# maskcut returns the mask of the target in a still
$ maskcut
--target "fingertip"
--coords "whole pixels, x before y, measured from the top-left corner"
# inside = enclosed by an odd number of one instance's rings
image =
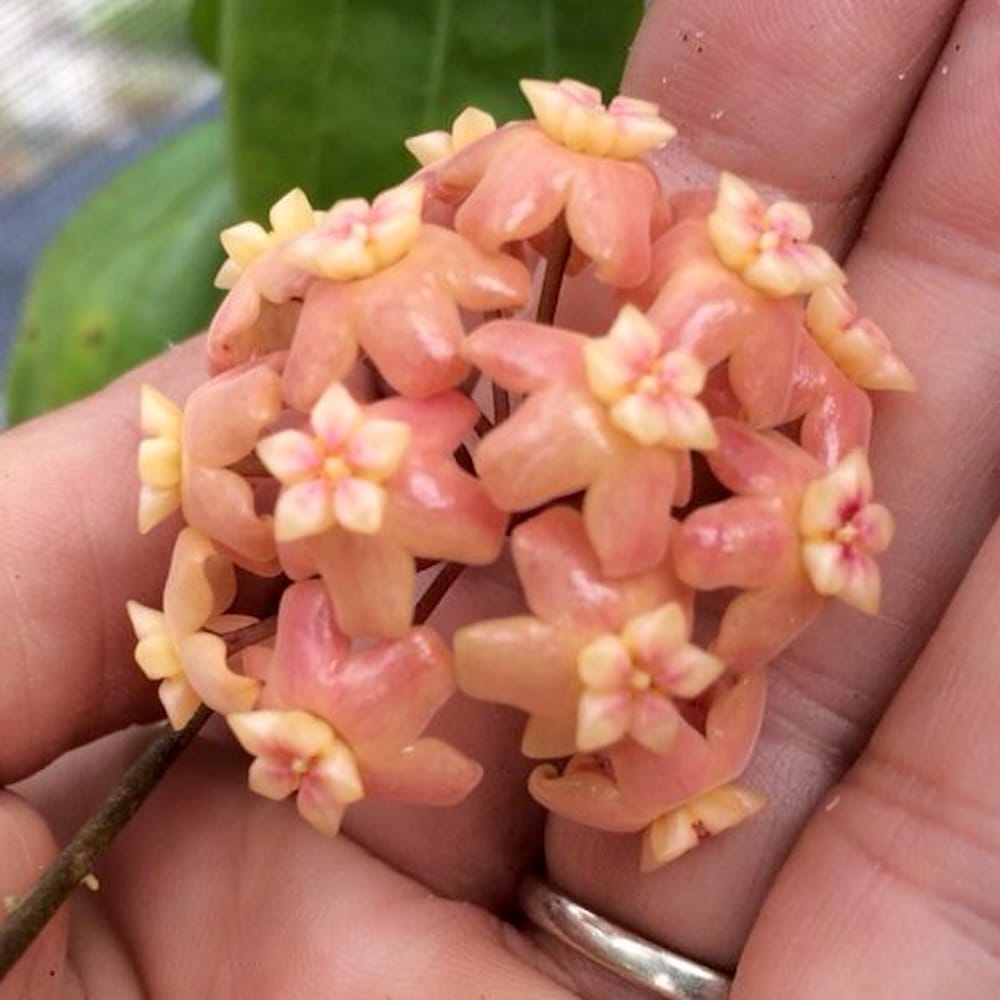
[[[12,792],[4,790],[0,792],[0,898],[4,920],[9,909],[25,896],[57,853],[58,847],[46,822],[28,803]],[[61,993],[65,963],[67,930],[65,913],[59,913],[0,982],[0,1000],[43,1000]],[[5,923],[0,923],[1,932]]]

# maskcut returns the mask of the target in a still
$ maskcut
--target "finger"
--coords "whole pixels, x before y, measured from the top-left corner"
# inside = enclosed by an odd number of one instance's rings
[[[102,887],[96,897],[120,955],[129,955],[147,994],[155,996],[209,996],[324,997],[363,1000],[390,997],[436,1000],[441,997],[538,998],[542,1000],[568,1000],[570,994],[532,964],[545,961],[511,928],[474,906],[446,901],[385,866],[344,837],[329,841],[302,823],[291,802],[273,803],[252,795],[245,788],[245,758],[201,740],[190,749],[96,869]],[[66,797],[93,794],[86,776],[105,774],[119,754],[116,736],[73,753],[31,783],[30,792],[41,806],[67,814]],[[96,964],[76,956],[89,996],[122,995]]]
[[[740,968],[734,998],[830,998],[884,995],[889,983],[894,994],[915,1000],[990,996],[1000,994],[1000,785],[996,780],[1000,735],[996,722],[1000,706],[1000,526],[993,531],[927,649],[880,724],[862,758],[811,821],[784,870],[752,936]]]
[[[138,488],[135,466],[138,435],[138,387],[144,381],[153,382],[178,401],[205,376],[201,339],[177,348],[84,401],[0,435],[0,478],[4,497],[0,510],[0,606],[5,616],[0,634],[0,733],[0,785],[29,773],[67,748],[132,720],[143,707],[148,711],[155,702],[130,655],[134,642],[123,607],[130,597],[158,605],[173,535],[168,526],[142,538],[135,529]]]
[[[657,101],[680,133],[659,156],[658,165],[668,186],[692,187],[713,185],[720,167],[812,203],[823,239],[841,248],[858,223],[886,167],[960,3],[956,0],[857,0],[835,4],[794,0],[737,0],[719,5],[689,0],[659,0],[649,9],[632,52],[624,82],[628,92]]]
[[[882,470],[880,496],[896,512],[900,530],[885,567],[885,607],[875,623],[835,607],[828,610],[822,622],[775,667],[766,728],[746,782],[772,799],[768,812],[656,874],[640,878],[635,869],[636,845],[625,837],[614,840],[554,821],[549,828],[548,861],[563,886],[595,908],[644,933],[718,965],[733,964],[770,881],[810,811],[854,755],[941,612],[997,508],[998,483],[983,473],[983,455],[997,453],[996,404],[990,396],[998,349],[991,318],[1000,304],[994,288],[955,275],[946,261],[924,267],[912,265],[904,248],[876,261],[863,245],[847,264],[852,283],[866,309],[894,333],[903,355],[913,361],[924,391],[916,401],[881,401],[872,466]],[[953,213],[968,213],[976,197],[979,219],[995,220],[1000,198],[989,186],[1000,144],[982,122],[991,112],[988,75],[997,73],[995,8],[973,3],[957,27],[954,41],[966,56],[969,35],[984,36],[976,48],[994,47],[986,59],[968,57],[965,71],[979,80],[963,95],[938,104],[937,87],[954,82],[957,63],[947,76],[936,75],[884,192],[889,199],[900,171],[929,171]],[[860,56],[877,64],[881,55],[859,39]],[[943,118],[951,120],[946,143],[936,137]],[[891,213],[918,210],[902,198]],[[994,220],[992,235],[981,238],[1000,241]],[[958,334],[956,308],[964,315]]]
[[[0,791],[0,919],[1,928],[6,910],[14,907],[22,896],[29,890],[39,874],[55,855],[56,847],[48,827],[40,815],[20,797],[8,791]],[[66,939],[66,921],[64,916],[58,916],[32,945],[0,985],[0,1000],[18,1000],[29,997],[45,1000],[64,995],[69,984],[65,967]]]

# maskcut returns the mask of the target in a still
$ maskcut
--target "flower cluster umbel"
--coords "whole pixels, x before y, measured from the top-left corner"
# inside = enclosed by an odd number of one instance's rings
[[[462,800],[481,776],[478,764],[424,730],[455,689],[526,712],[523,753],[541,761],[529,780],[532,795],[555,812],[606,831],[643,832],[642,866],[656,867],[759,810],[763,797],[734,784],[754,748],[764,707],[765,669],[834,598],[872,615],[881,597],[877,557],[891,541],[892,517],[874,498],[867,456],[872,410],[867,390],[912,390],[914,380],[880,328],[858,314],[836,261],[811,241],[810,213],[792,201],[767,202],[740,178],[723,173],[715,192],[663,191],[648,158],[676,132],[652,103],[620,95],[605,106],[596,90],[577,81],[522,81],[534,118],[498,127],[487,113],[467,108],[451,128],[408,140],[421,169],[372,201],[346,199],[319,211],[296,189],[273,205],[268,228],[248,221],[221,234],[228,258],[217,279],[227,292],[208,333],[212,376],[179,407],[154,389],[143,388],[139,527],[147,532],[179,510],[183,517],[160,611],[130,603],[140,668],[157,682],[171,724],[180,728],[202,702],[222,714],[252,759],[249,785],[265,797],[294,797],[301,814],[323,833],[336,834],[346,805],[368,796],[444,805]],[[494,563],[508,546],[524,597],[523,614],[466,623],[448,645],[413,613],[427,574]],[[223,635],[253,620],[226,612],[237,598],[236,571],[288,579],[274,637],[231,655]],[[566,264],[588,274],[613,307],[582,330],[553,325],[558,272]],[[695,621],[695,595],[717,589],[731,596],[716,624]],[[728,497],[703,503],[709,472]]]

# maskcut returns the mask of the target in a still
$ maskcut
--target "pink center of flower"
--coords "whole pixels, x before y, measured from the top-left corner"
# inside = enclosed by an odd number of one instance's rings
[[[640,444],[680,449],[708,450],[716,446],[717,438],[708,412],[696,399],[704,387],[707,371],[697,359],[682,351],[662,351],[659,331],[634,306],[624,306],[606,337],[589,341],[584,348],[587,381],[594,396],[607,407],[612,422]]]
[[[628,735],[657,753],[668,749],[679,724],[679,716],[671,699],[697,697],[722,673],[724,666],[720,660],[688,642],[686,618],[680,604],[672,603],[631,618],[619,634],[605,633],[591,640],[580,650],[577,660],[577,673],[583,689],[579,704],[577,730],[577,748],[586,753],[606,747]]]
[[[311,412],[312,435],[298,430],[283,431],[259,442],[257,452],[265,466],[285,487],[275,507],[275,533],[279,541],[288,541],[325,532],[336,524],[355,533],[376,534],[382,527],[387,500],[385,484],[399,471],[412,439],[409,425],[398,421],[369,419],[343,386],[335,382],[325,392]]]
[[[812,584],[820,594],[837,597],[872,614],[877,607],[880,589],[879,571],[873,557],[886,549],[892,537],[893,527],[891,515],[883,505],[871,502],[872,490],[871,474],[863,451],[859,450],[849,455],[828,475],[811,483],[804,492],[799,517],[803,561]]]

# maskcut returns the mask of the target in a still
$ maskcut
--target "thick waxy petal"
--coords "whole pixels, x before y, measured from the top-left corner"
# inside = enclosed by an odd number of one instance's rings
[[[495,320],[479,327],[464,341],[463,354],[469,362],[509,390],[521,393],[536,392],[555,382],[565,381],[580,384],[583,376],[583,346],[591,342],[580,335],[570,331],[519,320]]]
[[[337,482],[332,493],[332,504],[336,522],[347,531],[364,535],[375,535],[380,531],[383,525],[387,500],[384,488],[367,480],[356,477],[344,477]],[[280,530],[276,510],[276,531]]]
[[[655,683],[676,697],[690,699],[698,697],[723,675],[726,665],[722,660],[694,645],[687,644],[672,654],[654,676]]]
[[[632,655],[649,669],[658,669],[686,644],[689,628],[684,611],[679,603],[671,602],[636,616],[629,620],[622,632],[622,637]]]
[[[572,759],[562,772],[554,765],[540,765],[529,776],[529,791],[538,802],[554,813],[590,827],[616,833],[635,832],[651,821],[647,814],[626,799],[611,774],[603,768],[600,757],[578,755]]]
[[[176,540],[164,592],[164,616],[170,632],[178,639],[198,631],[211,619],[229,607],[236,595],[236,580],[232,564],[205,535],[190,527],[182,530]]]
[[[566,206],[566,224],[575,244],[593,262],[597,279],[619,288],[629,288],[641,284],[649,275],[651,259],[651,232],[655,204],[660,195],[658,184],[651,170],[643,163],[628,163],[605,160],[591,160],[574,176]]]
[[[407,267],[415,273],[429,271],[435,274],[461,308],[478,312],[517,308],[527,304],[532,294],[531,276],[525,265],[507,253],[486,251],[456,232],[438,226],[426,225],[419,240],[407,260]]]
[[[760,433],[735,420],[721,417],[714,422],[719,439],[719,447],[706,455],[713,472],[723,485],[737,494],[772,496],[800,495],[804,486],[822,474],[822,468],[817,461],[783,436],[774,432]]]
[[[584,633],[617,632],[633,615],[676,599],[689,600],[687,593],[674,577],[671,566],[666,562],[647,572],[612,581],[601,570],[579,514],[568,507],[552,507],[516,528],[512,535],[512,551],[527,602],[532,612],[544,621],[559,627],[579,630]]]
[[[160,489],[178,486],[181,476],[181,450],[179,440],[160,438],[148,438],[140,443],[138,453],[138,471],[141,482]]]
[[[802,330],[798,323],[789,323],[769,329],[757,327],[748,330],[731,356],[728,369],[730,385],[745,411],[747,423],[759,428],[773,427],[782,422],[790,401]]]
[[[577,749],[582,752],[591,752],[605,748],[619,741],[628,732],[632,718],[632,694],[627,691],[606,693],[587,691],[579,697],[576,736]]]
[[[804,493],[799,515],[799,529],[805,537],[819,536],[834,532],[845,524],[870,500],[873,490],[871,471],[864,451],[856,450],[849,455],[828,475],[810,483]]]
[[[587,534],[600,560],[602,568],[610,577],[622,577],[645,571],[659,564],[664,557],[672,527],[671,506],[677,499],[677,462],[675,456],[665,450],[627,447],[619,450],[589,487],[584,500],[583,513]]]
[[[701,403],[685,396],[670,393],[659,396],[636,392],[626,396],[610,408],[611,422],[639,444],[646,447],[661,447],[670,449],[707,451],[717,447],[718,441],[709,413]]]
[[[195,468],[189,470],[182,489],[183,511],[188,522],[217,542],[238,563],[261,575],[272,575],[277,571],[275,566],[276,550],[272,517],[257,513],[255,493],[250,483],[237,473],[224,469]]]
[[[336,618],[345,632],[352,636],[402,636],[411,624],[415,589],[415,565],[413,557],[396,542],[381,535],[366,536],[336,529],[316,538],[314,545],[314,559],[333,601]],[[371,600],[373,593],[378,595],[378,601]]]
[[[725,265],[734,270],[740,271],[754,259],[757,242],[760,236],[759,218],[765,209],[763,200],[752,187],[734,174],[724,172],[720,175],[716,205],[708,220],[710,234],[714,248]]]
[[[357,330],[360,341],[382,375],[397,392],[412,398],[424,398],[458,385],[468,372],[468,365],[460,353],[465,330],[454,298],[442,285],[433,269],[418,270],[408,258],[404,263],[369,280],[363,291],[356,291]]]
[[[338,834],[345,807],[343,803],[333,794],[327,783],[316,780],[307,780],[302,783],[296,799],[296,805],[301,817],[321,833],[332,838]]]
[[[575,717],[576,701],[580,692],[576,657],[585,640],[568,630],[554,627],[527,615],[481,622],[458,629],[454,637],[455,674],[460,690],[478,699],[509,705],[530,713],[563,720]]]
[[[825,596],[836,596],[867,614],[876,614],[880,601],[880,574],[877,563],[867,553],[846,547],[835,542],[809,542],[802,546],[802,558],[809,578],[817,592]]]
[[[289,484],[317,478],[321,472],[323,457],[313,437],[301,431],[295,430],[285,430],[263,439],[256,445],[256,453],[269,472],[282,483]]]
[[[277,418],[282,406],[279,374],[269,363],[258,362],[245,367],[229,371],[217,376],[194,391],[185,405],[183,435],[185,457],[189,466],[220,468],[238,462],[252,452],[262,431]]]
[[[482,778],[482,767],[448,744],[434,738],[423,738],[393,754],[387,753],[371,759],[365,754],[359,760],[361,774],[367,797],[434,806],[452,806],[463,800]]]
[[[344,385],[336,381],[327,387],[311,409],[309,422],[319,439],[329,452],[338,452],[345,447],[348,440],[360,426],[363,418],[361,408]]]
[[[756,742],[763,716],[766,688],[766,679],[761,673],[746,677],[715,695],[706,720],[704,735],[682,719],[666,753],[655,753],[632,741],[626,741],[612,749],[609,754],[622,794],[635,810],[645,816],[647,823],[711,788],[732,780],[744,769]]]
[[[247,361],[253,356],[257,344],[256,327],[262,308],[262,298],[250,274],[239,274],[234,279],[231,269],[228,274],[221,270],[216,279],[216,286],[230,289],[213,317],[209,328],[207,347],[208,356],[214,370],[222,371]]]
[[[169,722],[173,729],[180,730],[184,728],[194,715],[202,703],[182,673],[161,682],[158,689],[158,697],[165,710]]]
[[[773,297],[787,297],[805,294],[829,284],[841,283],[846,280],[844,273],[829,254],[819,246],[802,243],[793,243],[786,246],[762,252],[742,270],[743,279],[753,287]]]
[[[678,575],[686,583],[700,590],[711,590],[726,587],[758,587],[778,583],[795,574],[798,561],[799,538],[794,523],[794,512],[774,497],[733,497],[696,510],[679,525],[674,536],[674,554]]]
[[[447,391],[422,400],[413,400],[396,396],[374,402],[366,408],[366,412],[372,419],[387,419],[408,424],[411,429],[411,442],[414,452],[427,451],[451,454],[471,431],[479,415],[479,410],[475,403],[462,393]]]
[[[655,691],[648,691],[635,698],[629,732],[632,738],[641,745],[654,753],[661,754],[668,752],[678,732],[681,721],[681,716],[671,699]]]
[[[695,799],[676,810],[654,821],[647,830],[643,839],[641,870],[647,872],[671,861],[697,846],[703,840],[735,826],[764,807],[766,800],[763,795],[729,784],[713,790]]]
[[[266,710],[232,713],[227,716],[227,721],[238,741],[249,754],[278,761],[306,763],[332,749],[336,742],[335,734],[327,722],[308,712],[297,710]]]
[[[279,497],[274,510],[274,535],[277,542],[286,542],[319,535],[329,530],[338,520],[330,488],[323,479],[313,479],[285,488]]]
[[[754,671],[772,661],[812,623],[822,609],[824,600],[806,579],[797,577],[788,582],[740,594],[727,607],[721,620],[718,633],[711,646],[712,652],[725,662],[730,670],[736,672]]]
[[[225,642],[220,636],[201,632],[179,639],[178,648],[185,675],[191,686],[206,705],[222,714],[250,711],[256,703],[261,685],[254,679],[238,675],[228,668]]]
[[[534,125],[517,125],[498,132],[489,150],[476,150],[470,161],[489,155],[488,166],[455,215],[456,230],[479,246],[494,251],[513,241],[527,239],[545,231],[564,208],[569,188],[580,165],[579,159],[553,143]],[[460,183],[475,175],[470,167],[480,165],[464,162],[461,154],[441,170],[440,179],[445,184]]]
[[[282,387],[287,403],[302,411],[309,411],[329,385],[346,377],[357,359],[358,349],[353,314],[353,299],[356,286],[319,281],[311,285],[305,296],[283,375]]]
[[[608,424],[600,406],[581,392],[559,385],[529,397],[509,419],[489,433],[480,443],[475,454],[476,469],[493,501],[504,510],[526,510],[585,488],[597,477],[612,448]]]
[[[619,636],[606,633],[588,642],[580,651],[577,657],[577,672],[579,679],[586,688],[597,693],[613,693],[624,687],[632,674],[633,667],[631,654],[629,649]]]
[[[390,498],[385,525],[386,534],[412,553],[423,558],[456,561],[472,565],[489,563],[497,559],[509,516],[495,506],[479,481],[458,467],[454,460],[427,452],[411,457],[387,487]]]
[[[161,489],[143,484],[140,488],[138,507],[137,525],[140,534],[146,534],[180,508],[181,502],[181,491],[179,487]]]
[[[541,759],[567,757],[576,752],[576,717],[571,715],[552,716],[535,714],[529,718],[522,737],[521,751],[524,756],[530,759]]]
[[[134,655],[136,662],[146,677],[152,680],[160,680],[180,674],[182,667],[174,640],[166,630],[140,639],[136,646]],[[135,603],[129,601],[130,614]]]

